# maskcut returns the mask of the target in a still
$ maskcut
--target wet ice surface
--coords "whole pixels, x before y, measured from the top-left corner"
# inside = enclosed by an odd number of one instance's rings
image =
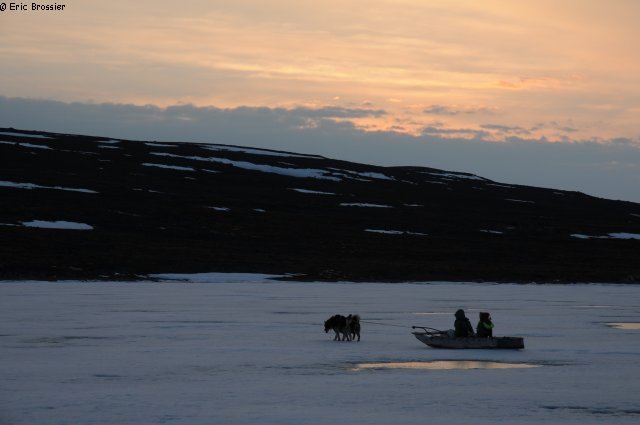
[[[606,324],[614,328],[626,330],[640,330],[640,323],[632,322],[628,323],[624,323],[615,322],[611,323]]]
[[[614,328],[607,323],[636,323],[640,314],[640,286],[604,285],[370,284],[291,283],[158,283],[4,282],[0,284],[0,383],[0,423],[21,424],[334,424],[493,424],[497,423],[634,424],[640,420],[640,331]],[[439,350],[426,347],[411,335],[411,324],[446,329],[453,325],[453,311],[463,307],[474,322],[479,311],[491,311],[497,335],[524,336],[526,350]],[[353,370],[360,363],[412,362],[530,364],[538,367],[528,368],[422,370],[409,368]],[[362,342],[334,342],[323,330],[322,322],[334,314],[360,313],[362,320]]]
[[[503,362],[456,360],[457,361],[443,360],[438,360],[434,361],[394,362],[366,363],[360,363],[355,365],[351,370],[358,371],[372,369],[404,369],[427,370],[453,370],[457,369],[462,370],[485,369],[506,369],[525,368],[540,367],[541,365],[522,363],[509,363]]]

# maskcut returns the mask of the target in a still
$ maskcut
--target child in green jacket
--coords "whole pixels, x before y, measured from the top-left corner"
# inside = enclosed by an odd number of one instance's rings
[[[480,312],[479,317],[480,319],[477,326],[477,337],[493,337],[493,332],[494,325],[491,319],[490,313],[486,312]]]

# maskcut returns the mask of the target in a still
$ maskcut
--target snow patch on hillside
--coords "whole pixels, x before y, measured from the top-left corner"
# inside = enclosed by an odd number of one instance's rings
[[[252,148],[237,147],[231,146],[211,145],[213,146],[201,146],[205,149],[213,151],[221,151],[238,152],[257,155],[280,157],[307,158],[320,159],[324,159],[320,156],[310,155],[298,154],[282,152]]]
[[[195,171],[195,169],[191,167],[175,166],[171,165],[167,165],[155,163],[142,163],[143,166],[152,167],[175,170],[184,171]]]
[[[76,230],[93,230],[93,226],[87,224],[75,222],[65,221],[52,221],[34,220],[27,222],[22,222],[21,225],[25,227],[41,228],[48,229]]]
[[[472,180],[487,181],[489,180],[475,175],[459,173],[443,172],[420,172],[422,173],[431,175],[436,176],[447,179],[465,179]]]
[[[300,193],[309,194],[331,195],[336,195],[336,193],[329,192],[325,192],[312,190],[296,188],[291,188],[289,189]]]
[[[605,236],[596,236],[580,234],[571,234],[570,236],[581,239],[633,239],[640,240],[640,234],[628,233],[622,232],[617,233],[610,233]]]
[[[145,142],[146,147],[147,146],[154,147],[162,147],[173,148],[178,147],[177,145],[173,145],[168,143],[161,143]]]
[[[29,143],[24,143],[20,142],[19,144],[18,142],[18,146],[23,147],[35,149],[52,150],[52,148],[48,146],[44,145],[40,145]]]
[[[515,187],[513,186],[503,184],[493,183],[486,183],[486,186],[490,186],[506,188],[512,189]]]
[[[0,187],[6,187],[31,190],[34,189],[46,189],[67,191],[76,192],[96,194],[98,192],[88,189],[72,188],[57,186],[44,186],[31,183],[19,183],[7,181],[0,181]]]
[[[505,199],[506,201],[522,203],[535,203],[535,201],[526,200],[512,199]]]
[[[340,206],[349,207],[356,207],[375,208],[394,208],[393,206],[380,204],[364,203],[340,203]]]
[[[0,132],[0,135],[12,136],[19,137],[24,137],[40,139],[52,139],[52,137],[48,136],[29,133],[6,132],[5,132]]]
[[[386,180],[394,181],[395,179],[386,175],[382,173],[376,172],[362,172],[343,169],[332,167],[328,167],[327,169],[332,171],[332,174],[344,178],[356,180],[361,181],[371,181],[371,179]]]
[[[263,164],[259,164],[243,161],[235,161],[224,158],[190,156],[186,156],[157,152],[151,152],[152,155],[179,158],[198,161],[202,161],[220,163],[247,170],[278,174],[298,178],[311,178],[335,181],[342,181],[338,178],[327,174],[327,171],[319,169],[312,169],[306,168],[302,169],[296,168],[287,168],[279,167]]]
[[[424,236],[428,236],[428,234],[424,233],[408,231],[393,230],[375,229],[365,229],[364,232],[376,233],[392,235],[407,235]]]
[[[284,276],[280,275],[247,273],[224,273],[212,272],[210,273],[174,274],[169,273],[159,274],[149,274],[150,278],[158,279],[168,281],[172,281],[198,283],[257,283],[273,282],[272,279],[282,277]]]

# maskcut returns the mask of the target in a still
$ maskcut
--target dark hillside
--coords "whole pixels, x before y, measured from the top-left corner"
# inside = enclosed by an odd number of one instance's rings
[[[560,282],[586,281],[631,282],[640,280],[640,204],[595,198],[579,193],[498,183],[469,174],[414,167],[378,167],[312,156],[227,146],[184,143],[157,143],[0,129],[0,279],[122,279],[154,273],[236,272],[293,273],[299,279],[399,281],[404,280],[470,280]]]

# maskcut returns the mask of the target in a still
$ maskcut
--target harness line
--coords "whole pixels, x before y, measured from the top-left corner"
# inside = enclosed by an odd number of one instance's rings
[[[387,323],[374,322],[370,321],[360,320],[361,323],[366,323],[383,326],[400,327],[404,328],[408,328],[410,326],[403,325],[385,324]]]

